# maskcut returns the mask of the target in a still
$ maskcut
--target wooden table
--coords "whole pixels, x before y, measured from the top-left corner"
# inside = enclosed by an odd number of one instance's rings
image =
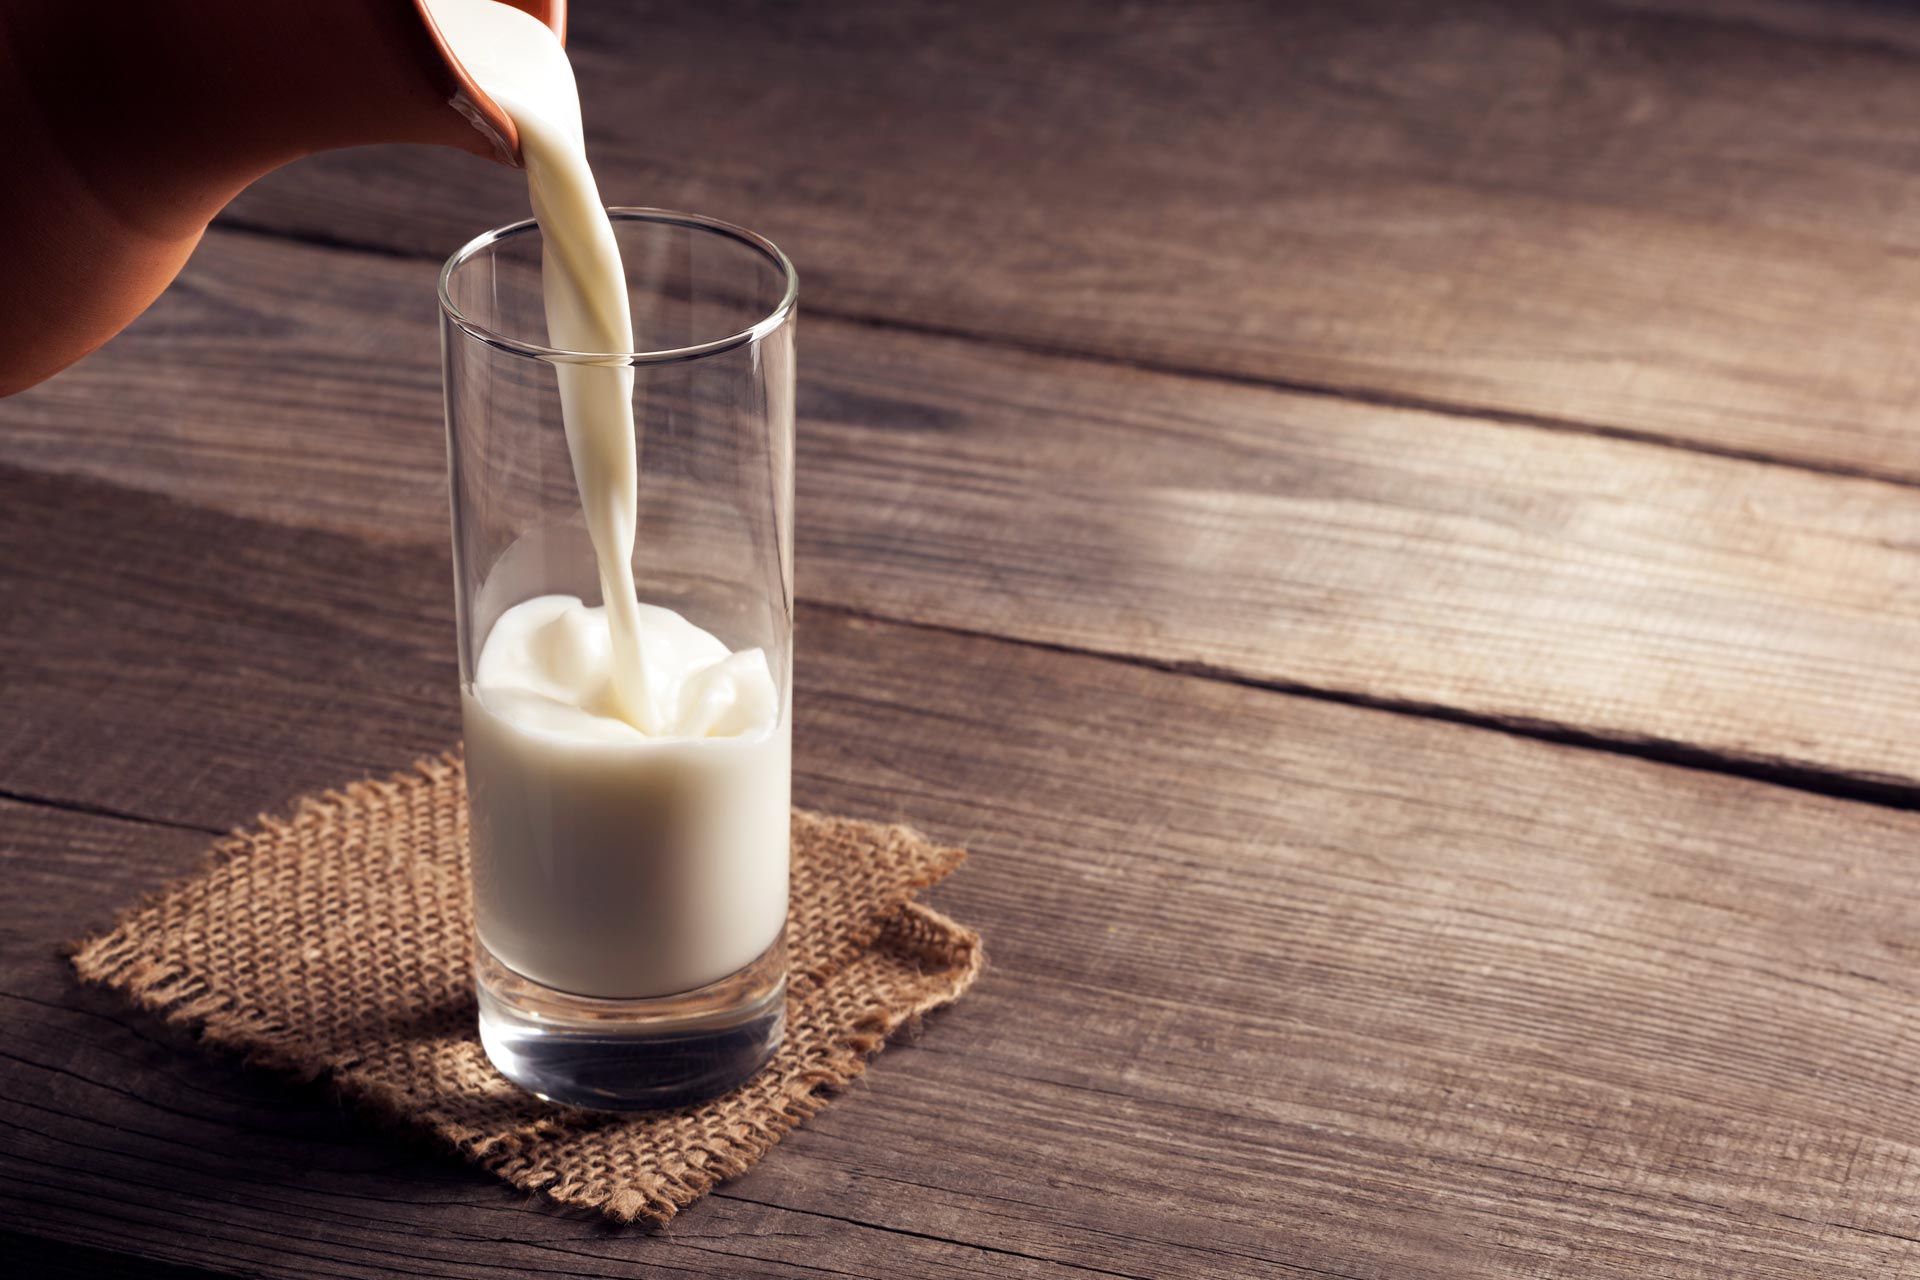
[[[614,1229],[509,1192],[449,1157],[378,1134],[311,1090],[214,1060],[69,976],[57,948],[193,866],[210,836],[315,789],[446,747],[458,734],[432,283],[439,259],[478,228],[525,215],[519,176],[460,155],[396,149],[320,157],[277,174],[237,201],[160,304],[105,351],[0,409],[0,834],[10,908],[0,925],[0,1248],[18,1275],[1142,1277],[1886,1277],[1920,1274],[1920,307],[1920,16],[1902,6],[1789,0],[1551,3],[633,5],[581,0],[572,38],[603,188],[613,200],[701,210],[766,231],[802,268],[797,798],[810,806],[913,823],[976,854],[935,901],[989,937],[981,984],[760,1165],[664,1230]]]

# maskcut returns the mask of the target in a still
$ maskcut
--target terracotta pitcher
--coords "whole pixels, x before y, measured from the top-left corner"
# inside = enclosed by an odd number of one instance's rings
[[[380,142],[436,143],[457,147],[509,164],[519,163],[517,131],[447,50],[423,0],[5,0],[0,5],[0,365],[0,396],[30,386],[92,351],[141,313],[176,275],[214,215],[246,185],[284,163],[317,151]],[[509,0],[564,37],[565,0]]]

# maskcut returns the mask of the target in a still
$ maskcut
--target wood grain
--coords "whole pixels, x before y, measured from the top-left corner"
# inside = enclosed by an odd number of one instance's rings
[[[752,1179],[740,1181],[666,1232],[610,1231],[592,1218],[555,1212],[438,1152],[387,1136],[339,1113],[319,1089],[301,1089],[227,1063],[208,1062],[186,1039],[128,1010],[107,993],[76,988],[53,946],[65,934],[195,863],[206,836],[43,807],[0,803],[8,872],[32,871],[34,910],[0,933],[0,1002],[10,1034],[0,1065],[0,1211],[12,1225],[56,1242],[109,1242],[124,1254],[224,1274],[287,1276],[462,1276],[497,1273],[582,1275],[705,1274],[795,1277],[832,1270],[851,1275],[923,1274],[944,1277],[1084,1275],[1086,1271],[953,1240],[931,1239],[750,1199]],[[843,1105],[873,1104],[869,1088]],[[804,1145],[795,1138],[780,1151],[785,1158]]]
[[[608,196],[730,216],[782,241],[805,276],[796,793],[802,803],[917,824],[976,853],[936,900],[987,932],[991,964],[979,987],[754,1170],[663,1232],[617,1231],[516,1196],[440,1153],[373,1132],[326,1097],[220,1061],[70,979],[58,947],[194,864],[210,834],[315,789],[446,746],[457,732],[431,286],[438,258],[481,226],[524,216],[520,176],[457,156],[386,150],[311,160],[252,190],[136,331],[0,413],[0,868],[14,905],[0,920],[0,1272],[148,1276],[744,1275],[748,1276],[1860,1278],[1920,1274],[1918,814],[1542,740],[1559,737],[1920,803],[1920,449],[1908,424],[1920,377],[1898,338],[1915,318],[1920,20],[1900,5],[1771,0],[1294,4],[668,5],[580,4],[572,40]]]
[[[1920,21],[1902,7],[1783,2],[1607,4],[1377,0],[1274,5],[1248,0],[1121,8],[1088,0],[1051,4],[778,6],[750,0],[693,6],[602,1],[574,14],[572,45],[603,189],[611,201],[701,209],[766,231],[800,262],[811,309],[1229,376],[1506,413],[1906,479],[1920,478],[1920,444],[1908,428],[1920,370],[1894,336],[1912,329],[1920,275],[1911,210],[1920,199],[1920,153],[1905,122],[1920,114]],[[233,205],[236,222],[440,258],[485,225],[526,216],[519,176],[460,154],[392,149],[318,157],[268,178]]]
[[[308,1095],[197,1057],[101,995],[73,992],[53,946],[192,863],[200,834],[26,803],[0,806],[0,843],[18,907],[0,926],[8,1033],[0,1076],[0,1216],[24,1231],[163,1259],[272,1276],[713,1270],[759,1275],[1483,1276],[1886,1277],[1920,1264],[1914,1112],[1920,816],[1456,726],[812,608],[802,612],[796,790],[802,802],[913,822],[976,853],[939,900],[988,932],[992,966],[979,988],[755,1171],[663,1235],[613,1231],[523,1202],[440,1157],[393,1148]],[[135,816],[216,829],[307,788],[447,742],[454,724],[439,553],[248,520],[75,478],[10,476],[0,509],[20,510],[30,484],[55,548],[84,531],[147,533],[5,588],[35,619],[93,618],[63,646],[5,643],[0,780],[28,795],[59,783]],[[194,598],[195,625],[172,632],[156,597],[192,564],[217,588]],[[183,761],[218,747],[217,769]]]
[[[882,617],[1036,641],[1733,764],[1912,801],[1920,772],[1920,511],[1912,489],[1614,440],[1151,373],[812,318],[803,336],[798,566],[802,598]],[[446,536],[444,464],[427,265],[230,234],[212,236],[175,290],[113,347],[43,387],[0,404],[0,460],[91,473],[244,513],[440,547]],[[56,524],[27,494],[12,516],[28,545]],[[82,545],[49,556],[112,554]]]

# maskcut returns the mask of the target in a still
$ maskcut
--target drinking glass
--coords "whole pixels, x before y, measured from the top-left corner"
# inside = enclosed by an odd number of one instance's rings
[[[791,718],[793,423],[797,278],[789,260],[767,239],[713,219],[649,209],[609,210],[626,273],[637,351],[571,353],[546,346],[541,230],[530,220],[481,234],[446,262],[439,283],[460,678],[466,743],[480,1036],[491,1061],[511,1080],[552,1101],[605,1109],[663,1108],[723,1092],[754,1074],[775,1052],[784,1032]],[[474,678],[490,630],[506,610],[536,597],[560,595],[599,605],[601,588],[561,414],[560,382],[630,377],[638,463],[638,509],[632,561],[640,601],[670,608],[735,650],[761,649],[777,689],[778,721],[771,731],[733,737],[596,741],[562,738],[507,721]]]

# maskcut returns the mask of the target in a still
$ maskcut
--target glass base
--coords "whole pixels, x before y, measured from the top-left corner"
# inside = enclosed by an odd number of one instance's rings
[[[547,1101],[603,1110],[651,1110],[685,1105],[725,1093],[750,1078],[773,1057],[784,1037],[787,965],[783,939],[744,969],[695,991],[660,997],[622,1000],[581,996],[545,987],[508,968],[477,939],[475,943],[480,1038],[491,1062],[510,1080]]]

